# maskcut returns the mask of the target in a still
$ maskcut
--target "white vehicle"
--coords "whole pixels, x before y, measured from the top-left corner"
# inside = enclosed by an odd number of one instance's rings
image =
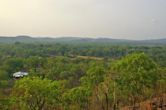
[[[28,75],[28,73],[26,72],[17,72],[13,74],[13,77],[16,78],[20,78]]]

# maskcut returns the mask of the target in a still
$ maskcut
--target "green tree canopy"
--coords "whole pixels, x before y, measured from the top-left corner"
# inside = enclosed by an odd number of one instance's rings
[[[148,56],[143,53],[135,53],[127,56],[118,61],[113,65],[112,70],[116,71],[118,73],[117,75],[118,77],[117,82],[119,86],[123,92],[123,94],[126,94],[130,99],[131,97],[132,103],[135,103],[136,99],[137,97],[137,99],[146,94],[147,91],[145,90],[152,88],[153,88],[158,79],[157,68],[156,62],[155,64]]]
[[[58,107],[58,105],[61,101],[60,102],[61,96],[61,91],[63,86],[61,85],[62,83],[57,81],[53,81],[48,79],[42,79],[38,77],[35,77],[31,78],[27,77],[20,80],[16,81],[15,85],[13,89],[12,96],[14,100],[17,104],[18,105],[22,108],[24,107],[25,109],[32,110],[41,110],[46,107],[48,107],[53,103],[57,105]]]

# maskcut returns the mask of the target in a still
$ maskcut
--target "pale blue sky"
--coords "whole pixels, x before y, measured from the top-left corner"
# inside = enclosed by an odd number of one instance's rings
[[[49,37],[58,36],[64,36],[97,37],[109,37],[113,38],[134,39],[147,39],[162,38],[166,38],[166,0],[0,0],[0,36],[4,35],[7,36],[25,35],[36,36],[51,36]]]

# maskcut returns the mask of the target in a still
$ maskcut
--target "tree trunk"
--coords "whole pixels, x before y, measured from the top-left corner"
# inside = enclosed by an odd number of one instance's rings
[[[108,97],[107,93],[105,93],[106,103],[106,110],[110,109],[109,108],[109,104],[108,106],[109,101],[108,103]]]

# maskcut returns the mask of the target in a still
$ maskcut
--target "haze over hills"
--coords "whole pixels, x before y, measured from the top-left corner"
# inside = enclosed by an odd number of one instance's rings
[[[166,38],[160,39],[141,40],[136,40],[120,39],[104,38],[90,38],[74,37],[63,37],[55,38],[43,37],[45,38],[37,37],[24,36],[8,37],[4,36],[0,36],[0,43],[14,43],[18,42],[23,43],[103,43],[120,44],[146,44],[144,45],[149,44],[158,44],[165,45],[166,43]]]

